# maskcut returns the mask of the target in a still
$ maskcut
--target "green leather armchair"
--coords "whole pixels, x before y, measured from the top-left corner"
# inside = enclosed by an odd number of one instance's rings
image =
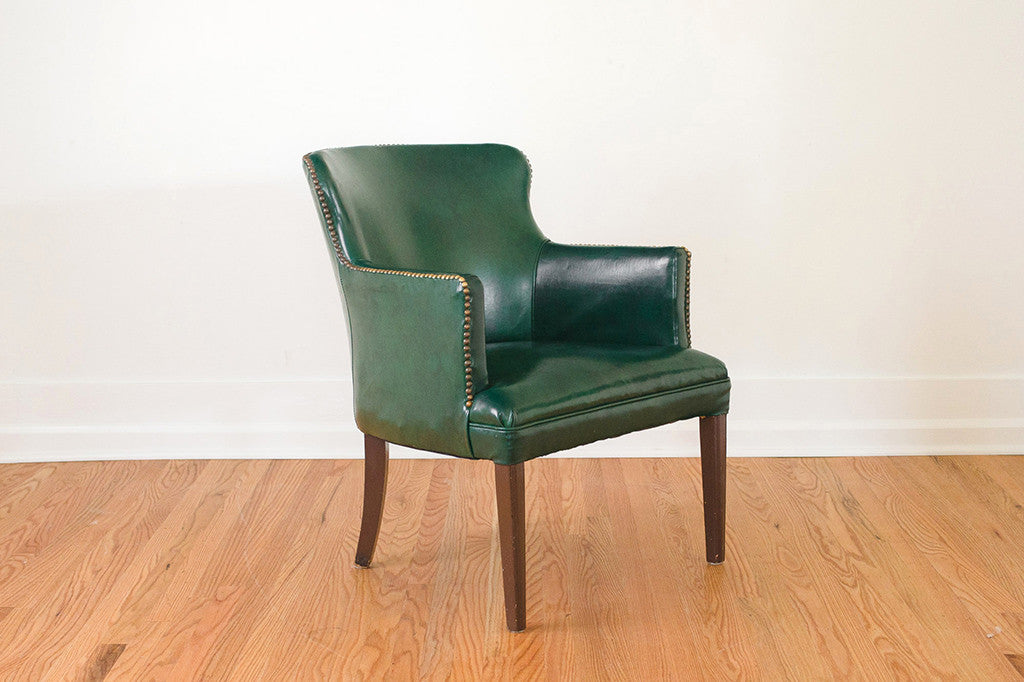
[[[507,625],[514,632],[525,628],[524,461],[601,439],[689,418],[699,417],[707,560],[718,564],[724,559],[725,435],[731,381],[722,362],[690,347],[689,310],[690,253],[686,249],[564,245],[547,240],[536,225],[529,206],[531,167],[522,152],[504,145],[484,144],[355,147],[321,150],[303,158],[346,308],[352,356],[355,420],[364,437],[365,459],[363,516],[355,564],[368,567],[376,543],[385,493],[388,442],[455,456],[494,461]]]

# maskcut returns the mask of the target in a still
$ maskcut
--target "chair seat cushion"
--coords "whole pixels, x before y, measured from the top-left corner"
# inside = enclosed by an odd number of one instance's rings
[[[469,416],[470,443],[475,457],[512,464],[555,451],[691,417],[727,413],[730,383],[724,363],[697,350],[672,347],[631,347],[551,343],[509,342],[487,344],[488,388],[476,394]]]

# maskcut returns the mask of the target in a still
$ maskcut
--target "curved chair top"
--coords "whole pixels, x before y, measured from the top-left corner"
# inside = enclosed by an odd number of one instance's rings
[[[525,340],[530,338],[535,267],[544,238],[533,218],[529,203],[531,172],[527,158],[516,148],[495,144],[367,146],[327,149],[308,155],[321,182],[329,208],[337,220],[342,249],[352,263],[368,267],[476,275],[484,285],[486,337],[490,341]]]

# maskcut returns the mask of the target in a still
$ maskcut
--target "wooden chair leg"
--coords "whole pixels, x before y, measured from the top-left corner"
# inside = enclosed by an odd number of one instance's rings
[[[726,499],[726,414],[700,418],[700,441],[706,549],[707,562],[711,564],[721,564],[724,560],[725,519]]]
[[[525,613],[526,609],[525,594],[525,523],[524,474],[523,463],[512,465],[495,464],[495,477],[499,533],[502,562],[502,571],[507,629],[513,632],[525,630]]]
[[[364,487],[361,525],[354,564],[360,567],[369,567],[372,559],[379,532],[386,490],[388,463],[388,445],[386,441],[364,433]]]

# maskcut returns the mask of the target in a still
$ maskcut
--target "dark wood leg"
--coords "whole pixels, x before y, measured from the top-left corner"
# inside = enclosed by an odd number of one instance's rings
[[[505,606],[507,629],[513,632],[525,630],[525,613],[526,609],[525,596],[525,520],[524,477],[523,463],[512,465],[495,464],[495,478]]]
[[[360,567],[369,567],[371,562],[377,540],[381,521],[386,489],[388,462],[388,445],[386,441],[364,433],[364,484],[362,518],[356,553],[355,564]]]
[[[721,564],[724,560],[725,519],[726,501],[726,414],[700,418],[700,440],[706,550],[707,562],[711,564]]]

